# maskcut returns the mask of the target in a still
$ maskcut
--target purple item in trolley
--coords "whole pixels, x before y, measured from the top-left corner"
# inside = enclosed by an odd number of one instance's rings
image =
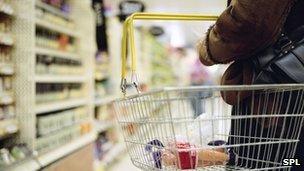
[[[162,169],[162,164],[161,160],[162,152],[161,152],[164,146],[162,142],[156,139],[154,140],[153,140],[147,143],[146,147],[145,148],[146,151],[150,153],[152,153],[152,155],[154,162],[155,167],[159,169]]]

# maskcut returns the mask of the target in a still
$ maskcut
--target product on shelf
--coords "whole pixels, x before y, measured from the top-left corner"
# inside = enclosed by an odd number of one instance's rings
[[[76,125],[59,130],[48,136],[39,137],[37,140],[36,149],[40,153],[48,151],[52,149],[70,142],[75,139],[80,137],[82,135],[91,132],[91,130],[87,130],[87,132],[80,132],[82,131],[81,128],[82,124],[80,125]],[[91,124],[89,121],[87,124]]]
[[[6,119],[4,120],[0,120],[0,140],[3,137],[16,133],[18,130],[18,124],[16,120],[14,119]]]
[[[46,29],[41,27],[37,27],[36,32],[36,44],[38,47],[42,47],[52,49],[69,52],[74,53],[76,52],[76,46],[74,40],[74,38],[66,35],[62,33],[60,33]]]
[[[106,105],[97,106],[95,109],[95,118],[100,121],[109,121],[114,120],[114,115],[112,111],[111,111],[112,109],[110,105],[106,104]]]
[[[101,81],[95,82],[95,97],[97,98],[101,98],[107,95],[109,90],[107,89],[109,88],[108,85],[108,80],[103,80]]]
[[[75,126],[60,130],[55,133],[48,136],[38,138],[37,140],[37,144],[36,149],[38,152],[51,150],[51,149],[67,143],[74,139],[80,135],[80,127],[78,126]]]
[[[14,73],[14,67],[12,63],[12,46],[14,42],[12,31],[12,27],[13,17],[9,16],[13,14],[13,10],[10,4],[10,1],[6,0],[0,0],[0,149],[2,146],[4,141],[11,138],[14,138],[15,133],[17,133],[19,128],[17,120],[15,118],[15,110],[13,92],[13,87],[12,76]],[[6,150],[1,148],[0,153],[2,154],[6,154]],[[0,164],[5,161],[0,159]],[[7,163],[10,158],[6,158]]]
[[[12,29],[12,21],[11,19],[4,16],[3,15],[2,17],[0,13],[0,31],[2,33],[10,33]]]
[[[39,53],[36,57],[36,73],[39,74],[52,74],[57,75],[61,74],[70,75],[70,74],[77,75],[82,73],[82,65],[81,61],[72,59],[68,59],[56,57],[45,55],[39,55]]]
[[[12,59],[11,58],[11,49],[6,47],[1,47],[0,45],[0,63],[2,64],[6,64],[11,63]]]
[[[108,78],[109,77],[110,61],[108,54],[105,52],[98,52],[95,58],[95,77],[96,81],[101,81]]]
[[[12,105],[8,105],[6,106],[1,106],[0,109],[0,121],[4,119],[10,119],[15,117],[14,106]]]
[[[0,149],[0,157],[1,155],[0,161],[0,165],[7,165],[11,164],[15,162],[15,160],[10,153],[8,149],[2,148],[4,149]]]
[[[59,10],[63,13],[69,14],[70,12],[70,4],[68,2],[70,1],[66,0],[37,0],[39,1],[46,4],[50,5],[50,6]]]
[[[83,96],[84,96],[82,89],[82,84],[76,83],[64,83],[66,84],[58,83],[37,83],[36,86],[36,103],[43,103],[56,101],[61,100],[66,100],[74,98],[79,98]]]
[[[74,108],[45,114],[37,116],[37,132],[38,136],[44,136],[59,130],[65,128],[76,125],[77,124],[81,124],[89,119],[88,112],[85,107],[77,107],[79,108]]]
[[[98,52],[95,58],[95,97],[97,98],[101,98],[109,94],[109,90],[108,85],[109,85],[110,67],[110,60],[108,54],[105,52]]]
[[[60,16],[47,11],[42,8],[36,8],[36,18],[42,21],[50,22],[50,23],[61,26],[65,28],[74,29],[75,27],[75,26],[74,22],[66,18],[64,18]]]
[[[11,32],[12,30],[12,19],[8,17],[1,15],[1,11],[0,13],[0,45],[5,46],[10,46],[14,44],[14,39]],[[5,54],[5,55],[9,55],[8,51],[3,47],[0,47],[1,49],[1,56]],[[0,12],[1,10],[1,0],[0,2]],[[10,50],[9,51],[10,53]]]
[[[3,45],[10,46],[14,44],[14,40],[11,34],[9,33],[0,33],[0,45]]]
[[[12,165],[16,164],[21,161],[32,156],[32,152],[29,149],[26,144],[10,144],[9,147],[2,147],[0,150],[0,170],[7,170],[6,168]]]
[[[6,15],[13,15],[14,11],[14,10],[11,5],[10,2],[10,0],[0,0],[0,13],[2,13]]]

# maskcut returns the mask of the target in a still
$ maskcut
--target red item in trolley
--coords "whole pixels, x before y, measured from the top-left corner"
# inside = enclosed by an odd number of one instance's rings
[[[195,169],[197,164],[197,154],[196,150],[193,150],[195,147],[189,143],[184,143],[185,142],[181,143],[177,143],[176,146],[178,154],[179,165],[178,163],[179,170],[180,169]]]

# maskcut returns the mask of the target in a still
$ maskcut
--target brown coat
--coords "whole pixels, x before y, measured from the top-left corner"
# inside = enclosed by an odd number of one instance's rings
[[[208,55],[209,58],[217,64],[222,63],[232,63],[226,71],[222,78],[222,85],[235,85],[252,84],[252,67],[246,62],[241,61],[250,57],[257,52],[274,43],[281,31],[292,7],[296,0],[232,0],[232,4],[221,14],[215,25],[210,28],[205,41],[199,45],[200,58],[203,64],[210,65],[205,59],[201,57]],[[236,92],[230,92],[226,97],[226,102],[230,104],[236,104]],[[244,98],[248,96],[245,93],[240,96]]]

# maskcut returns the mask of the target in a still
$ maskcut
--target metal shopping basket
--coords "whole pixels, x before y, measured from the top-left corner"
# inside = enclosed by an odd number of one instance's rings
[[[206,170],[290,170],[291,166],[284,165],[283,159],[294,159],[303,123],[304,109],[304,85],[265,85],[190,87],[179,88],[169,87],[158,90],[127,96],[114,102],[117,118],[123,132],[125,142],[131,159],[134,165],[143,170],[181,170],[185,169]],[[136,57],[134,43],[133,20],[216,20],[215,16],[157,14],[137,13],[127,19],[124,25],[124,30],[122,48],[122,89],[125,94],[126,86],[126,60],[128,43],[130,44],[132,63],[132,82],[137,89],[136,70]],[[230,106],[225,101],[232,97],[236,100]]]

